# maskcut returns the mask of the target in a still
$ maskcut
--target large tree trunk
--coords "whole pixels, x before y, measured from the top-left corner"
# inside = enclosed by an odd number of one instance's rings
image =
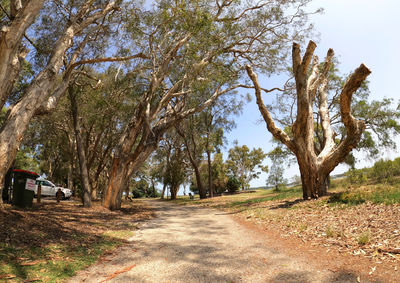
[[[109,178],[108,185],[105,191],[103,202],[103,206],[111,210],[117,210],[121,208],[121,197],[123,189],[127,186],[128,176],[127,177],[128,171],[128,164],[120,159],[114,158],[112,162],[112,165]]]
[[[177,198],[177,194],[179,189],[179,184],[175,184],[171,186],[171,200],[175,200]]]
[[[313,199],[317,198],[326,194],[326,189],[322,188],[325,184],[326,177],[321,176],[321,175],[318,171],[317,165],[312,162],[308,159],[304,158],[305,159],[298,159],[298,162],[301,175],[302,183],[303,195],[303,199]]]
[[[86,152],[85,154],[81,130],[81,126],[80,121],[78,115],[78,108],[76,100],[76,95],[75,91],[72,86],[68,89],[70,100],[71,106],[71,110],[73,121],[77,152],[80,169],[80,177],[82,185],[83,192],[82,199],[84,207],[91,207],[91,187],[89,179],[89,174],[87,164]]]
[[[163,186],[163,187],[161,195],[161,199],[164,199],[164,197],[167,185],[164,181]]]
[[[201,175],[199,168],[199,167],[196,163],[192,163],[193,168],[194,168],[196,180],[197,187],[199,191],[199,193],[200,199],[204,199],[207,197],[206,192],[206,190],[203,184],[202,178]]]
[[[128,184],[129,179],[135,171],[139,169],[147,159],[153,151],[157,148],[158,140],[155,143],[153,139],[152,141],[145,146],[142,144],[137,147],[135,151],[137,155],[135,154],[131,155],[127,153],[122,151],[117,155],[113,158],[109,176],[108,184],[105,190],[103,201],[103,206],[111,210],[117,210],[121,208],[121,199],[122,193]],[[126,156],[129,158],[123,158],[118,156]],[[128,147],[124,148],[128,150]]]
[[[318,57],[313,55],[316,46],[315,42],[310,41],[303,57],[301,57],[299,44],[294,43],[292,56],[294,77],[296,82],[297,102],[297,115],[296,120],[292,126],[293,137],[292,139],[283,131],[276,126],[267,108],[264,104],[261,95],[261,89],[257,76],[249,65],[246,66],[247,72],[254,85],[258,107],[272,135],[284,144],[296,155],[301,175],[303,194],[304,199],[317,198],[327,194],[329,175],[339,163],[344,161],[346,157],[357,145],[365,128],[365,123],[353,117],[350,110],[352,96],[369,74],[370,70],[362,63],[349,78],[343,87],[340,97],[340,112],[343,124],[346,128],[346,136],[342,138],[341,142],[337,145],[335,141],[335,134],[331,124],[328,101],[327,97],[329,72],[334,53],[330,48],[328,52],[324,63],[321,67],[318,61]],[[318,94],[320,102],[319,111],[324,141],[320,150],[316,150],[314,142],[314,101]]]

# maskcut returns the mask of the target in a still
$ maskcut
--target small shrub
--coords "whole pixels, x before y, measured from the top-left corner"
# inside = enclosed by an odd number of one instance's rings
[[[371,240],[371,233],[368,229],[367,231],[362,232],[358,237],[357,241],[359,245],[364,245],[368,244]]]
[[[326,226],[325,233],[328,238],[336,237],[336,232],[334,228],[330,226],[328,226],[327,228]]]
[[[331,195],[328,201],[328,203],[333,203],[331,204],[340,203],[352,205],[357,205],[361,204],[365,202],[365,196],[364,198],[360,191],[354,191],[356,192],[349,191],[345,191],[347,192],[342,192]]]
[[[376,179],[379,182],[386,182],[390,181],[392,177],[398,173],[396,169],[396,162],[390,160],[386,160],[380,159],[382,160],[377,161],[372,168],[372,172],[371,173],[372,177]]]
[[[298,225],[298,230],[301,232],[306,231],[308,227],[307,223],[300,223],[302,224]]]
[[[345,174],[346,176],[347,182],[350,184],[363,184],[367,182],[368,180],[367,173],[367,169],[351,169]]]

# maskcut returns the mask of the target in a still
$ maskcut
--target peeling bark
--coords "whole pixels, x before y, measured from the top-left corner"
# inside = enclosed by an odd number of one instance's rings
[[[346,137],[337,145],[334,140],[334,132],[330,123],[329,110],[327,99],[328,73],[332,63],[333,50],[329,49],[321,73],[319,69],[318,57],[313,55],[316,45],[311,40],[302,58],[300,54],[300,46],[294,42],[292,52],[292,66],[296,83],[297,99],[297,112],[296,121],[292,124],[293,139],[289,138],[283,131],[276,126],[268,110],[261,99],[261,89],[257,76],[249,65],[245,66],[248,74],[253,83],[259,109],[272,135],[288,147],[295,155],[297,159],[301,176],[304,199],[318,198],[320,196],[326,195],[329,182],[329,175],[336,166],[345,159],[352,149],[356,147],[365,128],[365,123],[353,117],[351,113],[351,100],[354,93],[371,72],[363,63],[355,70],[343,87],[340,97],[340,109],[342,120],[347,130]],[[315,148],[314,137],[313,103],[317,95],[320,102],[319,111],[322,123],[323,141],[321,150]]]

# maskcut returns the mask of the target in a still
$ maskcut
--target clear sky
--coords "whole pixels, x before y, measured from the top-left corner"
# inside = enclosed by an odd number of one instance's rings
[[[341,63],[339,68],[342,73],[350,73],[362,63],[366,65],[371,69],[372,73],[369,77],[371,94],[371,99],[394,98],[397,103],[400,99],[397,83],[400,79],[399,75],[400,57],[397,53],[400,45],[400,18],[398,14],[400,10],[400,0],[314,0],[309,9],[324,7],[324,13],[320,15],[312,15],[309,20],[315,24],[316,31],[320,33],[319,39],[309,38],[317,42],[316,54],[323,59],[328,49],[333,48]],[[258,122],[261,116],[254,100],[246,105],[243,113],[237,120],[237,128],[228,134],[231,148],[233,140],[237,139],[240,145],[245,144],[251,148],[260,147],[266,152],[271,150],[271,137],[266,128],[264,122]],[[265,186],[267,175],[263,173],[260,178],[251,182],[251,186]],[[278,80],[270,79],[261,81],[262,86],[266,88],[277,86]],[[285,177],[289,178],[298,173],[297,164],[293,164],[286,172]],[[389,153],[383,152],[381,158],[389,157],[393,158],[399,156],[399,151]],[[340,166],[333,173],[339,173],[348,169],[344,166]],[[361,157],[358,167],[364,167],[367,161]]]

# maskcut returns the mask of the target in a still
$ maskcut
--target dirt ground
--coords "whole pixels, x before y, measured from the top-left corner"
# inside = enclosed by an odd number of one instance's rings
[[[182,206],[168,202],[148,201],[157,211],[157,217],[143,224],[133,237],[129,238],[129,243],[102,259],[96,264],[80,272],[67,282],[263,282],[399,282],[400,275],[396,264],[383,262],[378,264],[365,258],[353,256],[334,251],[327,251],[326,247],[315,245],[302,239],[282,236],[277,230],[271,230],[231,213],[202,207]]]

